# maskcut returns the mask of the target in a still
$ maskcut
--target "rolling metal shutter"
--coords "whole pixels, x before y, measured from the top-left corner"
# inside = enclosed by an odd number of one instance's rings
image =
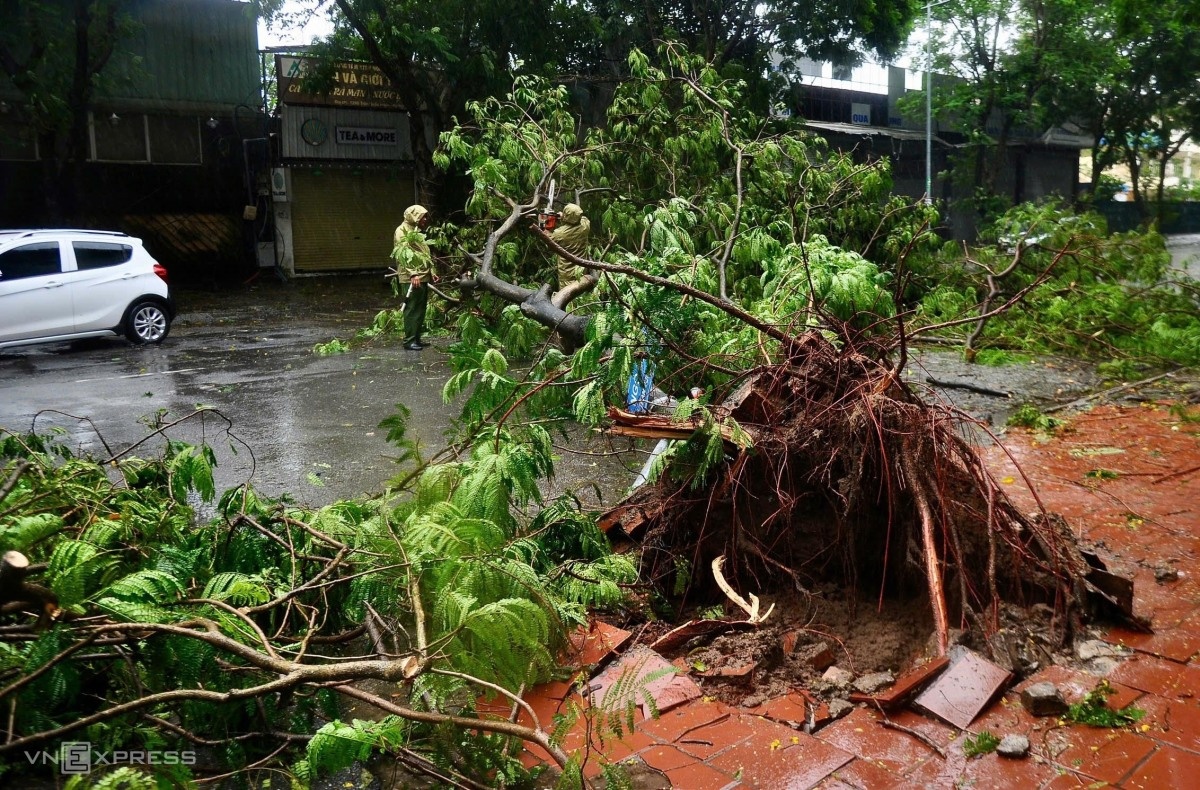
[[[292,223],[294,238],[294,265],[296,273],[385,269],[391,265],[390,254],[395,227],[402,222],[404,210],[414,202],[415,189],[411,174],[398,175],[380,170],[323,168],[317,169],[294,169],[292,173]]]

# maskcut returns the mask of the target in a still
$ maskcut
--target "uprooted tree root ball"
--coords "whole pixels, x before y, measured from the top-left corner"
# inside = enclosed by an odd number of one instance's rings
[[[1006,605],[1053,607],[1054,638],[1060,645],[1072,638],[1100,594],[1087,578],[1092,569],[1063,520],[1051,513],[1023,514],[1011,503],[959,429],[968,418],[945,406],[925,402],[900,380],[896,366],[853,351],[843,351],[816,331],[799,336],[784,363],[755,369],[714,411],[717,419],[732,418],[754,441],[747,451],[727,444],[725,462],[699,486],[693,476],[674,467],[653,485],[644,486],[611,511],[601,523],[623,531],[642,546],[643,575],[669,590],[681,566],[693,569],[687,593],[696,600],[712,594],[707,570],[714,557],[728,557],[727,573],[741,589],[801,596],[831,583],[870,601],[928,596],[939,653],[945,651],[951,629],[964,629],[985,638],[999,630]],[[652,437],[655,425],[671,426],[672,419],[618,414],[614,430]]]

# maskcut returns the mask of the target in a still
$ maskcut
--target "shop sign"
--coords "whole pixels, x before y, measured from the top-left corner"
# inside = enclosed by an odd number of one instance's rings
[[[871,121],[871,108],[869,103],[858,103],[856,102],[851,104],[852,116],[851,120],[853,124],[870,125]]]
[[[303,58],[280,55],[276,57],[277,86],[279,99],[285,104],[292,105],[361,107],[395,110],[403,108],[403,104],[390,79],[374,64],[351,62],[342,62],[334,65],[332,86],[324,93],[311,92],[302,85],[305,75],[318,68],[318,61],[311,58]]]
[[[350,127],[340,126],[336,130],[336,135],[335,139],[337,144],[360,145],[398,145],[397,129],[390,128]]]
[[[273,203],[288,202],[287,176],[287,172],[285,168],[272,168],[271,175],[271,191]]]

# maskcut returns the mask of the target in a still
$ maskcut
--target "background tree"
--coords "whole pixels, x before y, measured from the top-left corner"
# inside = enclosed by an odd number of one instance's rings
[[[1037,133],[1069,121],[1094,136],[1099,143],[1093,151],[1093,181],[1119,161],[1129,166],[1137,200],[1147,162],[1152,162],[1160,185],[1168,161],[1195,131],[1198,70],[1190,56],[1200,36],[1196,10],[1192,4],[1157,4],[1134,0],[1114,0],[1100,4],[1061,0],[953,0],[933,6],[932,13],[938,24],[932,40],[935,71],[954,75],[960,80],[933,97],[940,117],[966,136],[969,154],[957,176],[977,197],[976,206],[984,209],[997,197],[996,178],[1005,166],[1009,139],[1018,128]]]
[[[626,58],[634,46],[653,53],[661,40],[679,41],[751,86],[745,96],[764,111],[772,94],[772,62],[781,57],[785,71],[801,56],[855,60],[868,50],[884,55],[894,52],[906,38],[915,5],[877,2],[812,4],[792,2],[752,3],[739,0],[711,3],[655,3],[625,0],[541,0],[527,3],[479,2],[418,3],[405,0],[330,0],[337,13],[335,34],[315,52],[333,58],[353,57],[375,62],[394,83],[407,106],[421,110],[410,114],[419,200],[437,206],[442,176],[432,167],[433,138],[452,127],[454,117],[463,114],[468,102],[503,93],[513,73],[552,74],[577,86],[577,100],[586,97],[595,107],[584,120],[600,119],[612,93],[601,85],[627,77]]]
[[[1150,162],[1157,171],[1159,217],[1161,221],[1163,179],[1168,163],[1185,141],[1200,131],[1200,65],[1193,56],[1200,44],[1200,11],[1193,3],[1154,3],[1143,0],[1112,0],[1113,41],[1125,61],[1116,81],[1118,100],[1111,103],[1104,133],[1114,153],[1109,156],[1120,156],[1130,169],[1134,201],[1142,202],[1141,172]]]
[[[883,3],[874,1],[850,3],[726,0],[710,2],[651,2],[647,0],[594,0],[586,5],[599,23],[595,73],[604,73],[604,64],[619,74],[629,50],[635,47],[651,53],[662,41],[678,41],[727,76],[745,79],[748,85],[747,96],[761,113],[767,110],[772,91],[781,86],[772,84],[771,75],[798,76],[798,58],[855,65],[867,54],[889,60],[906,41],[915,14],[921,6],[918,2]]]
[[[951,75],[954,79],[935,93],[934,104],[939,117],[964,136],[967,146],[955,160],[954,180],[968,193],[963,198],[986,217],[1010,204],[1012,198],[998,193],[998,180],[1008,163],[1008,143],[1014,131],[1033,122],[1033,97],[1047,78],[1043,48],[1048,30],[1038,19],[1027,14],[1023,0],[953,0],[933,6],[931,16],[937,21],[927,45],[933,51],[932,68],[935,73]],[[1020,50],[1014,44],[1020,38],[1029,44]]]

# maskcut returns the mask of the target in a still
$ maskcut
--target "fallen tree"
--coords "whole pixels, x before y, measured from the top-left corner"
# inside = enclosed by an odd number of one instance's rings
[[[816,175],[841,166],[796,132],[753,131],[736,112],[736,88],[690,68],[687,59],[670,50],[660,71],[633,61],[634,84],[616,99],[608,128],[589,132],[581,146],[550,94],[516,91],[509,101],[476,108],[475,124],[444,139],[448,154],[469,164],[477,179],[472,206],[504,217],[489,227],[476,270],[461,282],[515,305],[522,316],[558,333],[574,356],[536,364],[533,377],[575,387],[571,416],[626,436],[675,440],[656,467],[660,477],[601,518],[637,535],[644,580],[674,579],[680,556],[697,570],[721,556],[744,582],[804,592],[817,579],[880,595],[922,584],[930,603],[939,649],[944,652],[951,627],[994,632],[1004,603],[1053,605],[1059,645],[1070,639],[1096,601],[1109,597],[1088,580],[1094,569],[1053,514],[1018,512],[960,432],[968,418],[925,400],[900,378],[908,356],[904,319],[896,315],[907,257],[932,248],[924,214],[914,207],[888,203],[864,187],[878,171],[850,168],[839,181]],[[603,172],[619,196],[605,208],[608,256],[583,258],[554,245],[531,221],[546,201],[550,180],[574,183],[590,172]],[[593,273],[579,293],[518,287],[497,273],[518,258],[499,254],[516,232]],[[447,392],[470,394],[464,414],[492,414],[521,388],[484,363],[481,346],[499,339],[464,332],[471,339],[455,355],[461,374]],[[624,400],[626,381],[650,364],[676,393],[698,386],[710,393],[703,403],[687,399],[676,419],[625,415],[606,406]],[[1001,302],[996,278],[976,309],[920,331],[966,326],[973,342],[987,319],[1011,309],[1046,277],[1043,272]],[[650,209],[622,197],[638,177],[666,187]],[[703,131],[691,145],[672,136],[685,122]],[[594,287],[591,304],[573,313],[569,299]],[[1068,239],[1046,267],[1075,256]],[[518,397],[533,410],[544,387]],[[522,202],[505,196],[522,184],[531,196]],[[1021,246],[1009,258],[1009,272],[1022,262]],[[681,161],[703,162],[694,178]],[[631,111],[650,107],[646,122]],[[517,278],[536,273],[510,269]]]
[[[8,719],[0,756],[89,729],[115,747],[186,742],[222,751],[229,771],[276,764],[289,745],[307,739],[306,758],[290,769],[301,780],[381,749],[459,787],[523,779],[510,737],[538,744],[579,784],[584,779],[550,727],[518,700],[523,688],[546,679],[587,610],[608,607],[645,620],[650,600],[703,589],[709,578],[760,627],[772,609],[732,592],[749,587],[805,598],[814,579],[833,580],[860,593],[923,590],[943,652],[952,625],[988,632],[1004,602],[1049,602],[1065,641],[1100,594],[1089,560],[1057,518],[1017,512],[957,431],[955,415],[925,402],[901,380],[907,347],[898,294],[907,257],[933,245],[930,209],[891,196],[886,163],[859,165],[803,135],[738,113],[738,88],[668,46],[659,69],[635,53],[630,88],[618,94],[608,128],[580,137],[561,90],[524,78],[509,99],[475,107],[475,124],[445,136],[442,162],[462,159],[477,182],[470,208],[481,221],[463,237],[483,250],[458,285],[486,295],[461,311],[446,397],[463,399],[462,436],[431,463],[413,461],[382,498],[309,510],[241,488],[221,496],[214,522],[195,526],[188,496],[213,499],[210,450],[167,441],[162,459],[76,459],[34,435],[5,437],[6,481],[0,489],[0,547],[28,559],[0,635]],[[554,473],[554,425],[609,427],[612,419],[646,435],[677,440],[651,469],[653,479],[606,518],[642,544],[637,555],[612,555],[591,514],[568,495],[547,505],[538,486]],[[549,248],[594,272],[580,284],[554,289],[541,277],[549,238],[529,227],[552,179],[618,190],[601,214],[608,253],[584,257]],[[669,392],[704,390],[709,395],[682,399],[666,423],[609,412],[629,399],[630,379],[654,377]],[[365,701],[393,718],[342,723],[335,695]],[[473,715],[478,696],[501,697],[511,717]],[[406,448],[406,409],[384,422],[390,440]],[[398,701],[355,685],[365,679],[393,684]],[[32,595],[29,579],[53,592],[54,599]],[[703,572],[680,573],[679,556]],[[572,354],[548,342],[555,331]]]

